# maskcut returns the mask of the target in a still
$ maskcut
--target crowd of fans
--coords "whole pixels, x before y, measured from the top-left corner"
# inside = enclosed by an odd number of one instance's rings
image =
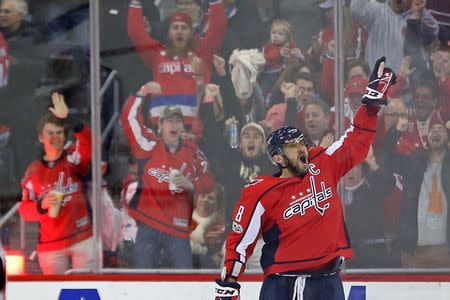
[[[388,105],[381,110],[376,139],[364,163],[355,167],[344,177],[340,191],[355,258],[347,263],[350,268],[450,267],[450,206],[447,201],[450,195],[450,26],[445,22],[436,20],[433,13],[450,16],[438,1],[414,0],[349,0],[343,8],[344,107],[335,106],[334,67],[336,55],[333,14],[335,0],[318,0],[309,8],[296,1],[256,0],[186,0],[160,1],[120,0],[101,4],[100,19],[102,48],[101,81],[108,84],[115,70],[118,85],[107,85],[101,90],[104,197],[102,205],[105,266],[135,268],[217,268],[221,265],[225,234],[232,229],[231,216],[243,186],[261,175],[275,174],[278,170],[265,156],[265,139],[270,132],[285,125],[297,126],[308,135],[310,145],[328,147],[336,140],[336,112],[343,109],[343,127],[350,127],[367,85],[369,69],[378,57],[387,56],[387,64],[398,74],[398,82],[391,90]],[[92,266],[90,204],[88,167],[91,156],[81,149],[90,120],[89,88],[88,2],[72,0],[60,6],[52,2],[35,7],[23,0],[2,0],[0,6],[0,205],[3,214],[16,202],[21,201],[19,212],[25,220],[40,222],[40,235],[37,250],[41,270],[46,274],[62,273],[71,268],[88,268]],[[299,28],[289,12],[300,8],[305,10],[304,15],[314,14],[317,23],[311,33]],[[56,191],[64,194],[62,204],[58,202]],[[59,214],[53,215],[54,206],[58,206]]]

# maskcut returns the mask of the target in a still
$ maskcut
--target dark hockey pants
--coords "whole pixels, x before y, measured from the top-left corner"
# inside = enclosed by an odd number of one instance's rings
[[[342,282],[339,276],[339,272],[335,274],[327,276],[319,276],[307,277],[303,293],[303,300],[345,300],[345,297]],[[293,300],[294,287],[297,277],[289,276],[290,277],[272,274],[265,278],[260,293],[260,300]]]

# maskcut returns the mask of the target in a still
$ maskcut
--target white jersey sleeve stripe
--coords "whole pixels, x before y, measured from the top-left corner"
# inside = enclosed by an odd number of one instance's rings
[[[240,254],[240,262],[245,263],[247,254],[246,251],[249,245],[253,244],[257,238],[261,227],[261,218],[265,211],[264,207],[262,206],[261,202],[258,202],[245,233],[241,241],[236,248],[236,252]],[[240,271],[240,267],[236,269],[236,264],[231,275],[233,276],[237,276],[240,274],[239,272],[235,273],[235,271]]]
[[[237,277],[241,272],[243,265],[241,262],[237,261],[234,265],[232,270],[231,275]]]
[[[338,150],[343,144],[345,139],[346,139],[348,134],[354,130],[354,126],[352,124],[349,129],[346,130],[345,134],[341,136],[341,138],[337,141],[335,142],[326,149],[325,153],[330,156],[334,154],[334,152]]]
[[[137,116],[138,112],[138,109],[141,104],[143,98],[137,97],[131,108],[129,112],[128,119],[133,135],[138,145],[145,151],[151,151],[156,144],[156,142],[154,141],[149,140],[143,136],[141,127],[139,124]]]

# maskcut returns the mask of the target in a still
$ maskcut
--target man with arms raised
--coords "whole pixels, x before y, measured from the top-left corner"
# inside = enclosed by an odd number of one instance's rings
[[[272,162],[280,168],[279,176],[261,176],[246,185],[233,215],[233,230],[227,238],[225,260],[221,279],[216,280],[215,299],[230,300],[238,299],[240,286],[236,281],[244,271],[247,260],[252,253],[260,231],[265,243],[260,260],[264,273],[264,280],[260,294],[260,300],[276,299],[280,300],[297,299],[344,300],[344,292],[339,273],[341,261],[352,256],[352,251],[345,226],[342,206],[337,191],[338,182],[350,169],[364,160],[372,143],[377,126],[377,114],[380,105],[386,104],[387,91],[390,84],[395,82],[395,76],[390,69],[384,69],[385,58],[378,60],[372,73],[363,103],[355,115],[352,125],[342,137],[328,148],[318,147],[309,147],[306,136],[296,128],[287,126],[273,132],[267,139],[267,152]]]

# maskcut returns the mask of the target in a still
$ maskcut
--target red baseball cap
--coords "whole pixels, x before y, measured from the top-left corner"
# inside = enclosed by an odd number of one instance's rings
[[[364,95],[368,82],[366,79],[361,76],[357,76],[350,80],[346,87],[344,92],[344,96],[348,97],[353,94]]]
[[[170,25],[175,22],[181,22],[185,23],[189,26],[192,27],[192,20],[189,15],[183,12],[175,12],[170,18],[170,20],[169,25]]]

